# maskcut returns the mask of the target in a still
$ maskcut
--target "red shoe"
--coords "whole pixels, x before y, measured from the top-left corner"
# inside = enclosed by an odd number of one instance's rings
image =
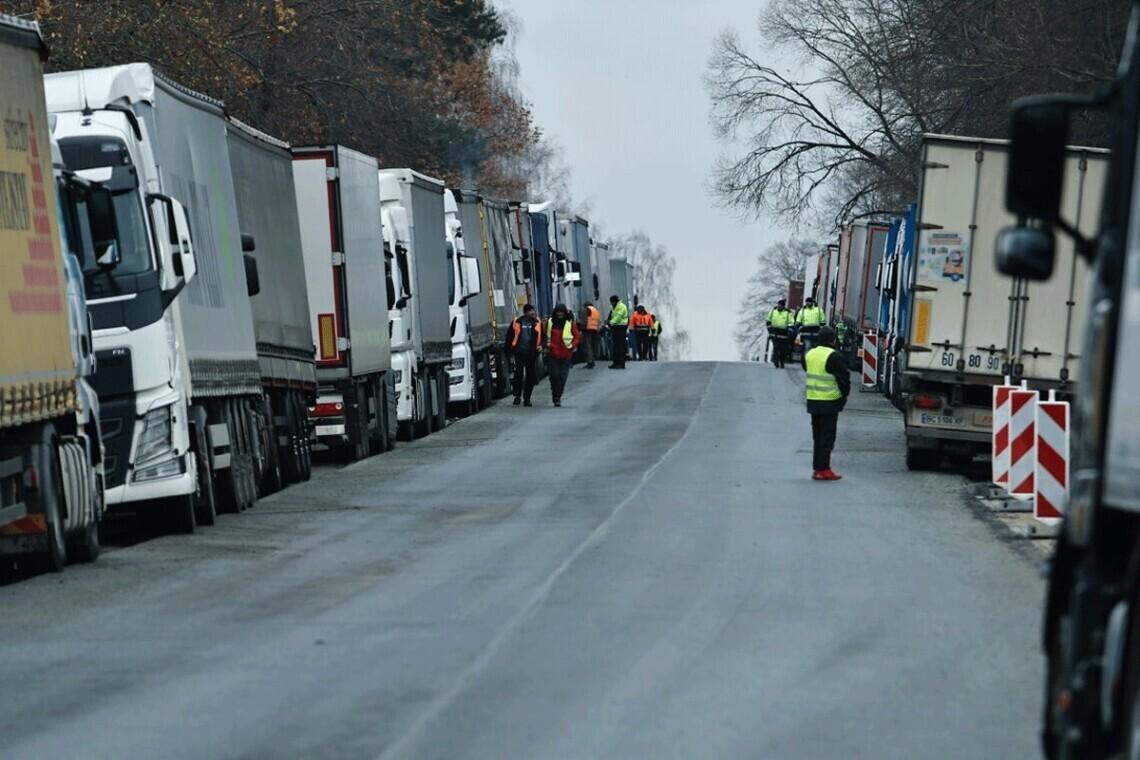
[[[813,471],[812,478],[814,480],[820,481],[827,480],[826,471],[820,471],[816,470],[818,471]]]
[[[830,469],[828,469],[822,473],[823,479],[830,481],[837,481],[843,478],[842,476]]]

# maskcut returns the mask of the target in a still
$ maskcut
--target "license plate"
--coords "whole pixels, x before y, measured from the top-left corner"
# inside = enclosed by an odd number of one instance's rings
[[[315,429],[317,436],[345,435],[345,425],[316,425]]]
[[[965,418],[958,416],[932,414],[927,414],[923,413],[920,417],[921,424],[926,425],[949,426],[957,427],[966,425]]]

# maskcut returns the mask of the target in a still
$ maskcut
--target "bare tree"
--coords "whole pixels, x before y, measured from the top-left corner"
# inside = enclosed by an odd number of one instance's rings
[[[624,256],[634,269],[634,289],[638,302],[658,317],[664,327],[659,348],[662,358],[670,360],[682,360],[688,357],[692,345],[688,331],[680,324],[680,313],[673,289],[676,261],[663,245],[654,243],[642,229],[611,240],[611,248],[617,256]]]
[[[745,293],[741,300],[739,312],[744,316],[734,333],[734,338],[741,360],[748,361],[764,354],[767,336],[764,326],[767,315],[779,299],[787,296],[790,280],[806,280],[809,262],[821,252],[822,246],[807,240],[787,240],[773,244],[757,257],[755,270],[747,281]]]
[[[716,40],[707,75],[714,133],[725,142],[728,151],[714,167],[714,193],[727,205],[750,214],[768,212],[801,221],[822,210],[826,227],[834,227],[857,212],[898,207],[915,196],[921,134],[935,132],[1004,137],[1007,103],[1016,95],[1053,89],[1088,90],[1109,78],[1125,28],[1127,7],[1111,0],[816,0],[773,0],[761,18],[761,52],[754,54],[729,30]],[[1095,143],[1103,139],[1106,126],[1090,119],[1077,124],[1076,138]],[[775,56],[801,63],[800,72],[775,64]]]

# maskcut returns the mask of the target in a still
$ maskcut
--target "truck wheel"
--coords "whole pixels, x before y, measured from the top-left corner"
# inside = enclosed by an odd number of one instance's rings
[[[290,395],[285,398],[285,421],[286,431],[289,441],[288,446],[280,448],[280,458],[286,483],[295,483],[302,480],[302,461],[304,440],[302,438],[304,427],[301,421],[304,417],[299,417],[301,406],[301,401]]]
[[[225,424],[229,441],[230,459],[229,466],[214,471],[216,504],[219,512],[232,513],[239,513],[244,506],[243,485],[240,471],[242,466],[241,447],[238,430],[229,404],[223,401],[221,405],[221,421]]]
[[[441,366],[437,371],[435,376],[438,402],[436,406],[435,415],[433,422],[433,430],[438,431],[443,430],[447,424],[447,403],[449,383],[446,371]]]
[[[413,382],[414,395],[413,400],[413,438],[426,436],[430,434],[432,425],[431,414],[432,405],[431,394],[431,383],[425,381],[424,377],[416,376]]]
[[[493,377],[491,369],[491,353],[484,354],[484,360],[481,368],[482,382],[480,390],[481,398],[481,406],[484,410],[493,404],[494,396]]]
[[[389,420],[388,422],[387,388],[383,382],[374,386],[374,395],[377,412],[377,425],[371,437],[371,454],[382,454],[390,449],[390,442],[388,436]]]
[[[194,494],[189,494],[185,496],[174,497],[166,500],[158,506],[162,513],[161,517],[168,532],[176,534],[194,534],[196,524],[195,515]]]
[[[936,450],[921,449],[908,446],[906,453],[906,461],[907,469],[911,471],[925,471],[937,469],[941,462],[941,453]]]
[[[200,425],[196,419],[195,430],[196,441],[198,450],[196,458],[197,476],[196,521],[199,525],[211,526],[215,524],[218,507],[214,482],[214,474],[211,463],[213,447],[209,432],[205,414],[201,414]]]
[[[96,561],[100,553],[99,522],[91,522],[68,543],[68,555],[78,562],[89,563]]]
[[[263,399],[260,413],[255,413],[258,447],[264,457],[264,462],[259,492],[259,496],[266,496],[281,490],[285,484],[284,476],[279,448],[277,444],[277,431],[273,421],[274,417],[268,397]]]
[[[47,544],[40,558],[45,569],[50,572],[62,572],[67,561],[67,545],[65,531],[63,509],[63,489],[60,464],[54,442],[49,439],[48,444],[43,447],[47,457],[46,467],[40,470],[42,476],[39,495],[46,528],[45,537]]]
[[[297,396],[295,410],[296,429],[300,447],[299,451],[300,475],[302,482],[310,481],[312,473],[312,445],[306,405],[301,398]]]

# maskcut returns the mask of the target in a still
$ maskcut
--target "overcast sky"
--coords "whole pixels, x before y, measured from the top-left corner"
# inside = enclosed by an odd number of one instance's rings
[[[602,222],[608,236],[641,228],[676,257],[678,266],[674,284],[683,322],[693,335],[693,359],[737,359],[731,332],[741,317],[736,308],[758,251],[789,233],[767,224],[742,221],[717,205],[708,190],[711,166],[722,149],[709,128],[709,104],[703,80],[714,37],[724,27],[734,27],[749,45],[757,42],[757,19],[764,0],[716,0],[708,3],[674,0],[495,0],[496,4],[512,11],[523,24],[517,47],[522,89],[532,104],[538,124],[562,146],[573,173],[572,196],[590,203],[592,217]]]

